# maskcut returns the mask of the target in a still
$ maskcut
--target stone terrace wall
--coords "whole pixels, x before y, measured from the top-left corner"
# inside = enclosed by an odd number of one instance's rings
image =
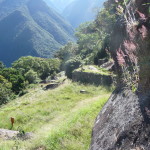
[[[75,81],[83,83],[86,83],[98,85],[108,85],[108,86],[112,84],[112,78],[109,74],[108,76],[99,74],[97,73],[86,72],[78,71],[74,71],[73,73],[72,80]]]

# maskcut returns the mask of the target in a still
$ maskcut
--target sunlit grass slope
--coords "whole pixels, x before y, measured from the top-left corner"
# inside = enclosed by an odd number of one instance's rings
[[[103,87],[98,87],[91,85],[84,85],[67,81],[65,84],[56,89],[47,91],[43,91],[40,87],[33,89],[27,94],[22,97],[15,100],[5,105],[0,108],[0,128],[10,129],[10,117],[15,117],[15,124],[13,130],[20,128],[26,132],[33,132],[34,136],[33,139],[26,141],[6,141],[0,140],[0,150],[10,150],[14,148],[21,150],[37,149],[41,146],[41,150],[86,150],[89,148],[92,128],[95,119],[98,113],[109,97],[111,92],[111,91]],[[81,95],[80,90],[84,89],[88,92]]]

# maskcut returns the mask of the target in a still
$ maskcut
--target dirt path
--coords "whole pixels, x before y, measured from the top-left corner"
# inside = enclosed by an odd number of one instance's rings
[[[109,94],[102,94],[104,95],[100,95],[92,98],[85,99],[81,101],[80,101],[77,103],[76,104],[74,107],[75,108],[72,108],[70,112],[66,112],[65,114],[61,115],[58,116],[51,120],[52,121],[47,124],[41,127],[36,134],[41,136],[40,137],[41,139],[42,135],[44,137],[50,136],[49,135],[53,129],[54,129],[64,122],[64,119],[66,122],[68,117],[69,119],[69,116],[78,111],[89,105],[90,105],[95,102],[100,100],[100,99],[104,97],[109,96]],[[36,138],[33,140],[36,140],[37,136]]]

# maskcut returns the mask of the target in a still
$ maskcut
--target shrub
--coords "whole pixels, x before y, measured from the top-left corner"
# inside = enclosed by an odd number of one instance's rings
[[[3,62],[0,61],[0,70],[4,69],[5,68],[5,64],[4,66]]]
[[[16,94],[17,94],[22,90],[25,88],[25,84],[24,86],[25,80],[20,70],[18,68],[18,70],[14,68],[5,68],[0,72],[0,76],[1,75],[10,82],[12,83],[12,91]]]
[[[77,69],[82,63],[81,58],[79,57],[75,57],[75,58],[68,60],[65,65],[66,76],[71,79],[72,78],[72,74],[73,70]]]
[[[36,72],[32,70],[30,70],[25,74],[25,78],[29,83],[29,84],[33,83],[37,83],[39,80],[38,76]]]
[[[58,72],[59,70],[60,65],[60,61],[57,59],[40,58],[38,57],[26,56],[28,57],[22,57],[20,58],[12,64],[13,68],[17,69],[22,70],[22,73],[25,74],[29,71],[32,70],[37,73],[37,76],[42,79],[42,80],[47,78],[47,77],[55,72]],[[31,72],[30,73],[31,75]]]
[[[12,89],[12,84],[2,76],[0,74],[0,105],[6,103],[10,100],[12,94],[11,87]]]

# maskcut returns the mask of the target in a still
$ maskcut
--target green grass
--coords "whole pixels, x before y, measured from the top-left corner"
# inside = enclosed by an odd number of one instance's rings
[[[103,87],[98,87],[91,85],[84,85],[67,81],[65,84],[56,89],[47,91],[43,91],[40,87],[32,90],[27,94],[22,97],[15,100],[5,105],[0,108],[0,128],[10,129],[10,117],[14,117],[15,121],[14,130],[17,130],[19,126],[26,132],[34,132],[34,138],[30,140],[26,141],[6,141],[0,140],[0,150],[9,150],[16,146],[19,150],[26,149],[26,150],[35,149],[42,147],[48,150],[87,150],[90,144],[92,127],[95,119],[100,110],[109,97],[111,92]],[[85,94],[81,94],[79,91],[83,89],[89,92]]]
[[[92,66],[98,70],[93,70],[89,69],[89,66],[82,66],[82,68],[79,68],[74,71],[80,71],[90,73],[103,75],[108,76],[113,75],[112,72],[109,71],[103,68],[101,68],[95,65],[89,65]]]
[[[56,150],[64,149],[67,150],[88,150],[90,142],[91,132],[92,126],[97,113],[103,105],[106,100],[106,97],[105,97],[102,102],[98,101],[95,102],[84,108],[80,109],[75,113],[71,116],[69,116],[68,121],[67,120],[64,124],[53,131],[46,141],[46,143],[47,149]]]

